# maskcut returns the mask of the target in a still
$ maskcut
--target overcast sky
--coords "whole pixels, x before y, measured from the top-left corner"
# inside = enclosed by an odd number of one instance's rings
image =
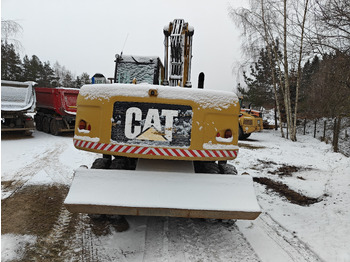
[[[3,20],[16,20],[23,28],[23,32],[18,37],[24,48],[21,57],[25,54],[29,56],[37,55],[42,62],[50,60],[51,66],[57,61],[76,75],[86,72],[91,76],[98,72],[110,77],[114,76],[114,62],[115,54],[136,55],[158,56],[164,61],[163,27],[176,18],[181,18],[194,27],[192,70],[192,85],[197,86],[198,73],[205,72],[205,88],[231,91],[237,87],[237,72],[232,69],[241,58],[239,30],[228,15],[228,6],[239,7],[243,1],[235,0],[171,0],[102,0],[98,1],[86,0],[1,0],[1,15]]]

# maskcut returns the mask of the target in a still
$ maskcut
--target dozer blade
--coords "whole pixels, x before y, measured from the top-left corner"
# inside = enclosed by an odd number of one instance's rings
[[[117,170],[104,170],[80,168],[75,171],[75,176],[65,202],[66,208],[71,212],[98,214],[136,215],[147,216],[161,216],[224,219],[256,219],[261,212],[255,196],[252,178],[248,176],[192,173],[163,171],[168,164],[162,165],[156,165],[158,171],[149,171],[146,164],[143,171]],[[173,163],[178,161],[167,161]]]

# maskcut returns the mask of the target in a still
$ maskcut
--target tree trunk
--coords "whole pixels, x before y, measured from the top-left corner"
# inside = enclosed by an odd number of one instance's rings
[[[270,43],[269,38],[267,27],[267,25],[265,19],[264,5],[263,0],[261,0],[262,19],[264,27],[264,32],[265,34],[264,39],[266,43],[268,49],[268,53],[269,61],[271,67],[271,71],[274,91],[275,101],[275,130],[277,130],[277,125],[276,108],[277,108],[279,120],[279,125],[281,132],[281,136],[284,137],[284,134],[282,126],[282,120],[279,101],[278,97],[277,88],[277,82],[275,76],[275,67],[276,61],[278,64],[278,55],[277,57],[276,55],[274,60],[272,54],[271,44],[275,47],[274,41],[272,38],[272,43]]]
[[[315,119],[314,122],[314,138],[316,138],[317,124],[317,119]]]
[[[337,116],[339,117],[336,117],[334,122],[333,139],[333,148],[334,152],[338,152],[339,151],[338,144],[339,140],[339,136],[341,125],[341,116]]]
[[[328,121],[324,120],[324,124],[323,135],[323,141],[327,140],[326,139],[326,130],[327,122]]]
[[[298,66],[297,77],[296,96],[295,99],[294,118],[293,128],[292,129],[291,140],[293,141],[297,141],[296,132],[297,119],[298,105],[299,93],[301,78],[301,65],[303,46],[304,32],[306,17],[307,12],[308,8],[308,0],[306,0],[305,5],[304,11],[302,24],[301,29],[302,29],[301,36],[299,54]]]
[[[284,55],[284,82],[285,80],[284,87],[285,85],[284,92],[284,100],[286,113],[287,121],[287,130],[290,131],[290,129],[293,133],[291,122],[292,124],[291,106],[290,95],[289,74],[288,60],[287,43],[287,0],[284,0],[284,25],[283,29],[284,37],[283,49]],[[288,136],[287,134],[287,138],[288,140]]]
[[[305,117],[304,122],[304,126],[303,135],[307,134],[306,133],[306,127],[307,121]]]

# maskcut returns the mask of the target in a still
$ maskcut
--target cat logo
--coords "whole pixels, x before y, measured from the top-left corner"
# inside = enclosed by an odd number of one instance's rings
[[[159,141],[165,142],[166,141],[172,141],[172,137],[173,129],[174,118],[178,116],[178,110],[162,109],[161,110],[155,109],[149,109],[145,118],[146,119],[142,119],[142,110],[137,107],[131,107],[127,109],[125,119],[125,127],[124,131],[125,135],[128,139]],[[161,117],[164,118],[165,116],[165,126],[162,127],[161,122]],[[139,122],[144,121],[143,127]]]

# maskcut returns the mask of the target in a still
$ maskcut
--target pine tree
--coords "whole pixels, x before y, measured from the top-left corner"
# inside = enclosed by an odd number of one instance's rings
[[[48,87],[53,87],[53,82],[55,79],[55,74],[53,69],[51,68],[50,63],[49,61],[45,62],[44,62],[40,76],[40,80],[38,81],[38,85]]]
[[[254,65],[250,66],[250,72],[248,76],[246,72],[243,73],[244,80],[247,86],[247,89],[240,88],[240,92],[243,94],[244,100],[249,102],[256,106],[273,107],[274,105],[274,98],[272,78],[272,72],[267,49],[261,49],[260,54],[258,61],[254,63]]]
[[[30,60],[26,54],[25,57],[23,59],[23,80],[26,81],[34,81],[38,83],[41,79],[41,75],[43,70],[43,65],[39,58],[35,55],[34,54]]]
[[[9,44],[5,41],[1,41],[1,79],[8,80],[16,81],[20,81],[21,80],[22,68],[22,64],[20,58],[20,56],[16,53],[15,48],[13,44]]]
[[[91,84],[91,80],[89,74],[88,75],[85,71],[84,73],[82,73],[80,77],[82,84]]]

